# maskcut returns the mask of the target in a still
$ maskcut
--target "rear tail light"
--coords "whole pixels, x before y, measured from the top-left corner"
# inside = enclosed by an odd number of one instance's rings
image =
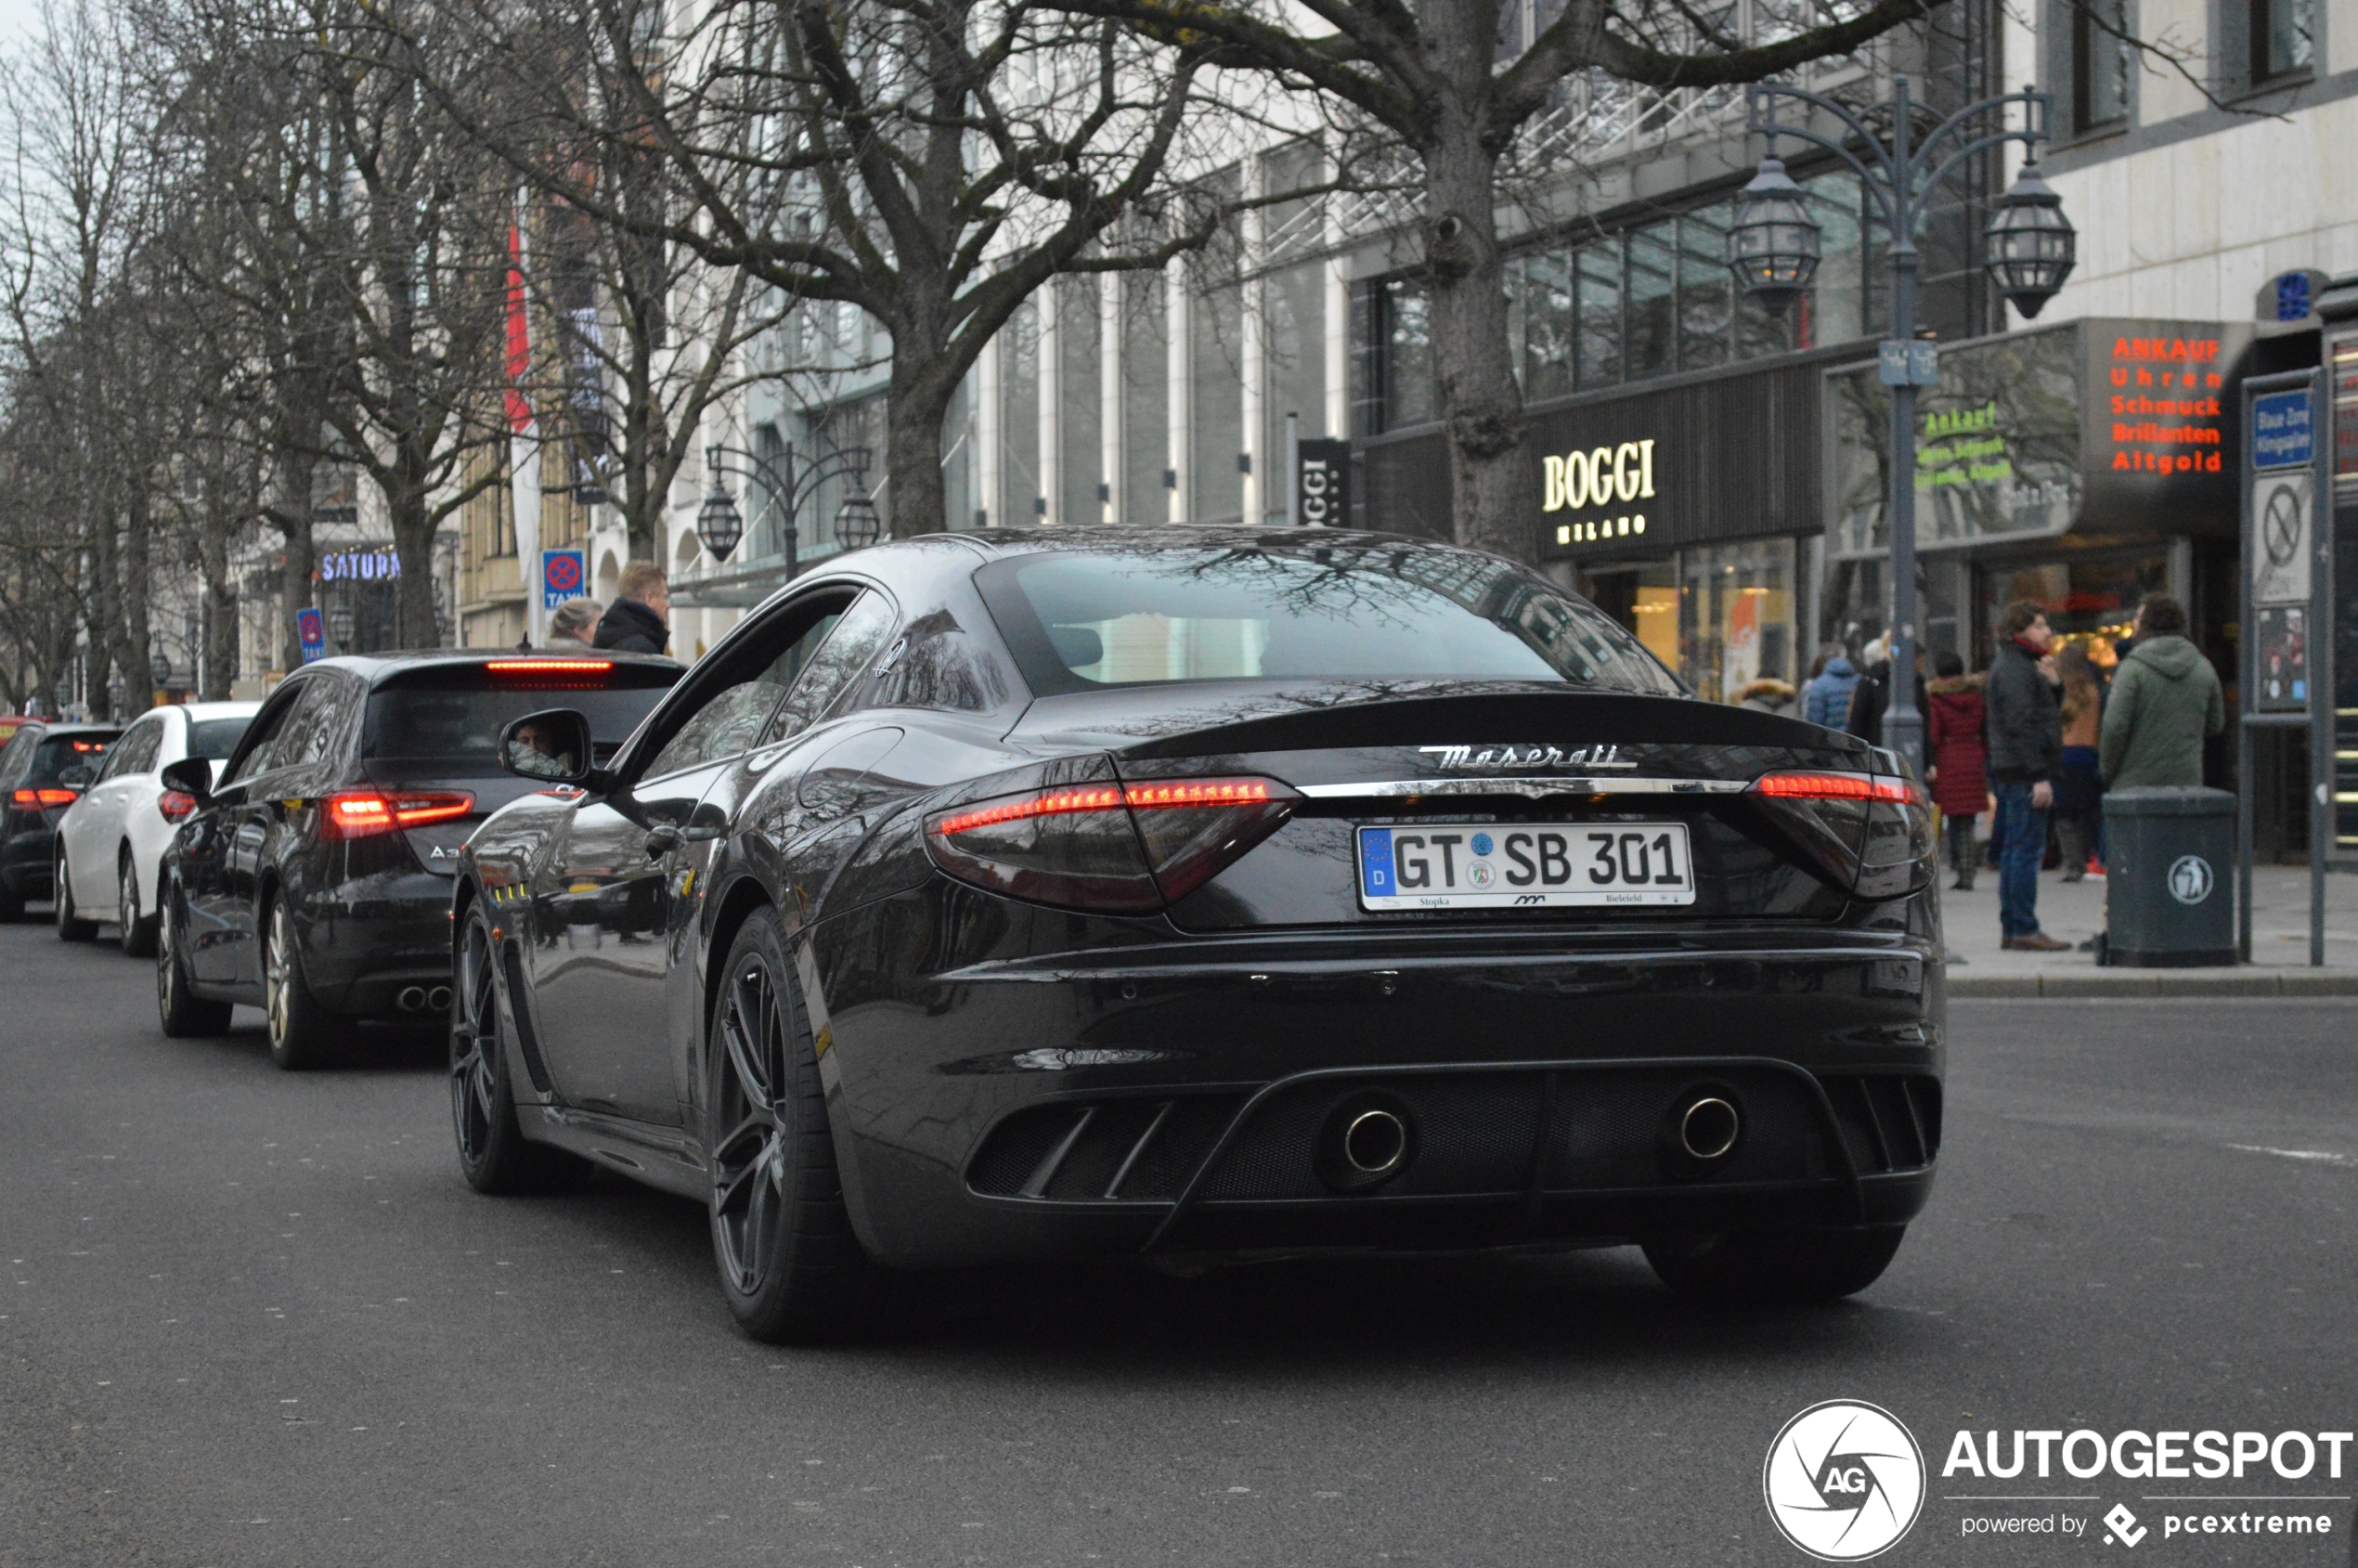
[[[78,797],[79,791],[71,788],[52,787],[19,788],[13,792],[12,800],[17,807],[29,809],[59,807],[71,804]]]
[[[1923,797],[1913,783],[1901,778],[1837,771],[1784,771],[1762,775],[1750,785],[1754,793],[1777,798],[1856,800],[1894,804],[1921,804]]]
[[[1920,890],[1932,883],[1933,826],[1927,798],[1913,781],[1898,776],[1833,771],[1788,771],[1761,775],[1749,787],[1803,844],[1837,885],[1861,898],[1890,899]]]
[[[321,836],[328,840],[354,839],[462,818],[473,811],[473,797],[468,792],[360,791],[330,795],[320,802]]]
[[[543,689],[605,689],[615,667],[612,660],[563,657],[522,658],[488,661],[485,667],[499,687]]]
[[[194,797],[182,791],[167,790],[160,795],[157,805],[160,814],[170,823],[183,821],[195,810],[198,803]]]
[[[1151,914],[1203,884],[1280,825],[1301,797],[1284,784],[1263,777],[1235,777],[1089,784],[1035,790],[938,813],[926,820],[926,844],[932,860],[952,876],[986,889],[1037,902],[1110,913]]]

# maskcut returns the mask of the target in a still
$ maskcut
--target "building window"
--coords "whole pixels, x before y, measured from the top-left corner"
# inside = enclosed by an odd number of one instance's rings
[[[1382,429],[1394,429],[1437,419],[1437,404],[1432,360],[1428,292],[1420,283],[1396,279],[1382,288],[1379,297],[1379,318],[1382,331],[1380,401]]]
[[[2250,0],[2252,81],[2257,84],[2310,73],[2314,58],[2316,23],[2315,0]]]
[[[2070,0],[2072,23],[2072,112],[2074,131],[2084,135],[2121,124],[2128,117],[2129,75],[2131,51],[2128,43],[2127,0]],[[2256,10],[2268,0],[2255,0]]]

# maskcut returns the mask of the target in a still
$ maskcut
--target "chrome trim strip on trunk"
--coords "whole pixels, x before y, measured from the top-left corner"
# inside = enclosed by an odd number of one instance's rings
[[[1516,796],[1535,799],[1565,795],[1678,795],[1743,793],[1750,787],[1750,781],[1621,776],[1605,777],[1577,776],[1548,779],[1520,777],[1486,778],[1451,778],[1293,785],[1302,797],[1320,799],[1388,798],[1446,796]]]

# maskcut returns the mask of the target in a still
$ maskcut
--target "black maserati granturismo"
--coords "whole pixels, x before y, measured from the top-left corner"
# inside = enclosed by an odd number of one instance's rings
[[[530,1189],[594,1163],[706,1203],[725,1296],[748,1333],[787,1340],[856,1324],[887,1272],[1091,1252],[1206,1259],[1340,1249],[1419,1250],[1639,1245],[1675,1290],[1728,1301],[1831,1299],[1872,1282],[1927,1199],[1940,1134],[1944,979],[1928,808],[1892,755],[1813,724],[1697,700],[1619,625],[1533,570],[1460,548],[1337,531],[1077,530],[928,537],[845,556],[776,593],[700,659],[610,761],[595,763],[590,719],[556,705],[509,726],[502,760],[543,788],[501,807],[468,840],[455,889],[452,1095],[461,1169],[484,1191]]]

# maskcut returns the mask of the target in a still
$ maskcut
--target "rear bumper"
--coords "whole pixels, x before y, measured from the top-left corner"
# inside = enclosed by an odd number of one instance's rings
[[[56,849],[56,823],[42,818],[12,813],[4,836],[0,836],[0,886],[16,898],[39,900],[52,897]]]
[[[451,973],[450,914],[453,879],[425,872],[392,872],[347,880],[306,912],[304,976],[316,999],[327,1008],[352,1017],[408,1019],[419,1015],[400,1008],[396,999],[410,987],[448,986]]]
[[[1553,952],[1500,941],[1443,953],[1372,942],[1191,942],[1134,952],[975,965],[835,1013],[823,1066],[855,1224],[880,1260],[908,1267],[1093,1251],[1436,1248],[1617,1241],[1698,1228],[1905,1223],[1927,1201],[1938,1147],[1944,979],[1936,945],[1887,933],[1833,932],[1807,946],[1735,940],[1703,950]],[[1396,1173],[1371,1185],[1336,1179],[1331,1144],[1341,1118],[1372,1103],[1395,1111],[1410,1128],[1412,1152]],[[1665,1141],[1678,1112],[1705,1093],[1737,1106],[1744,1136],[1723,1159],[1699,1164]]]

